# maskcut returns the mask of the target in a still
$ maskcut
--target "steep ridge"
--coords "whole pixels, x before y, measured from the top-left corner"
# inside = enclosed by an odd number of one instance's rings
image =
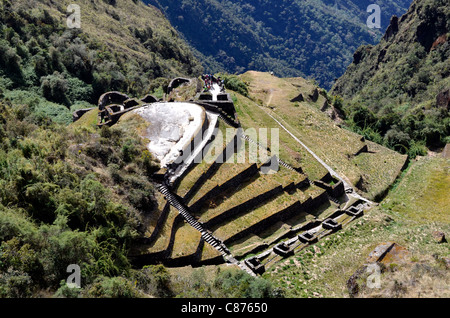
[[[409,5],[411,0],[391,1],[375,1],[381,6],[381,29],[369,29],[366,25],[366,21],[370,14],[366,12],[368,5],[375,2],[358,0],[322,1],[310,0],[304,1],[289,1],[241,0],[237,1],[219,0],[184,1],[162,0],[144,0],[159,8],[196,51],[204,66],[211,72],[222,70],[232,73],[242,73],[249,70],[273,71],[280,77],[296,76],[311,77],[316,79],[322,87],[329,89],[335,79],[343,74],[346,68],[351,62],[351,56],[359,45],[376,43],[387,26],[391,15],[404,13]]]
[[[407,13],[400,17],[393,16],[382,40],[375,46],[362,46],[355,52],[352,63],[342,77],[336,82],[331,91],[332,94],[342,96],[346,102],[346,110],[356,129],[360,131],[366,130],[366,136],[401,152],[410,151],[413,157],[417,154],[424,155],[427,151],[414,151],[421,145],[434,148],[443,146],[450,141],[448,137],[450,133],[448,124],[449,116],[450,58],[450,45],[448,41],[450,29],[450,8],[447,1],[435,0],[416,0],[412,4]]]

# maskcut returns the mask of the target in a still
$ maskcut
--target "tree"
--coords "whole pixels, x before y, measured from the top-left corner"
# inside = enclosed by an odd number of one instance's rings
[[[56,71],[51,75],[46,76],[41,78],[41,87],[43,95],[45,98],[51,101],[69,106],[70,102],[66,94],[68,92],[69,88],[68,82],[64,76],[64,75]]]

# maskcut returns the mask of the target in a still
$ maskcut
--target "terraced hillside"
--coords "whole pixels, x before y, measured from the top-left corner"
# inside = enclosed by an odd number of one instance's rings
[[[359,135],[340,127],[338,113],[326,93],[310,81],[300,78],[281,79],[267,73],[255,72],[248,72],[240,76],[249,86],[249,95],[251,99],[236,94],[237,101],[236,107],[239,118],[244,127],[271,127],[276,125],[270,116],[274,116],[281,123],[347,182],[355,187],[358,192],[369,199],[378,201],[396,178],[406,160],[406,156],[401,156],[396,152],[364,139]],[[281,150],[282,156],[288,163],[305,165],[306,164],[317,165],[314,161],[302,154],[303,150],[293,138],[281,138],[285,145]],[[317,169],[312,167],[313,178],[320,178],[320,164]],[[280,130],[280,135],[285,134]]]
[[[214,100],[206,93],[201,93],[197,79],[176,82],[162,101],[167,108],[172,104],[166,99],[194,103],[203,107],[207,113],[217,115],[219,119],[215,125],[214,133],[203,150],[201,160],[191,164],[178,176],[179,167],[170,165],[155,175],[160,193],[156,195],[158,207],[145,221],[146,233],[130,255],[137,266],[160,263],[174,267],[193,265],[221,264],[227,262],[254,274],[325,236],[335,232],[371,208],[376,193],[385,191],[396,178],[404,165],[406,158],[380,146],[365,142],[361,137],[340,128],[325,114],[321,112],[318,104],[325,101],[322,95],[299,102],[294,98],[316,87],[302,79],[279,79],[268,74],[251,72],[241,76],[249,85],[249,98],[232,91]],[[117,125],[129,125],[136,115],[131,111],[119,119]],[[266,138],[259,136],[260,128],[265,128]],[[197,92],[196,96],[188,96],[187,92]],[[303,140],[307,147],[299,143],[299,139]]]

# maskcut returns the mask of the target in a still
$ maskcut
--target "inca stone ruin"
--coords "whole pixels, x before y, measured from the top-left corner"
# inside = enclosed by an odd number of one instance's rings
[[[131,256],[136,266],[162,263],[174,267],[190,265],[197,266],[228,263],[236,265],[253,275],[260,274],[284,258],[297,253],[326,236],[335,233],[357,218],[370,208],[372,203],[357,194],[350,185],[324,164],[326,173],[317,179],[311,179],[305,167],[289,165],[281,158],[271,152],[270,147],[254,140],[240,124],[232,99],[216,81],[208,87],[199,79],[178,78],[171,81],[163,99],[148,95],[141,99],[132,98],[119,92],[108,92],[100,97],[98,105],[98,127],[115,125],[124,114],[131,112],[140,116],[150,124],[145,136],[150,142],[147,149],[160,161],[161,169],[155,176],[160,194],[158,212],[148,220],[146,236]],[[196,91],[195,99],[177,101],[177,93],[191,88]],[[256,148],[263,153],[256,162],[248,160],[250,149]],[[78,120],[87,110],[74,113],[74,120]],[[247,160],[234,161],[240,154]],[[230,130],[233,138],[223,138]],[[367,151],[367,145],[362,150],[354,155]],[[215,160],[204,160],[207,155]],[[312,153],[318,161],[323,162]]]

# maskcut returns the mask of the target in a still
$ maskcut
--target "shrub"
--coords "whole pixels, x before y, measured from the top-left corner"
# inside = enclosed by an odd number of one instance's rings
[[[31,277],[26,273],[11,269],[8,269],[8,271],[0,274],[0,298],[23,298],[32,296],[33,286]]]
[[[67,47],[62,55],[62,62],[66,68],[69,72],[77,77],[81,80],[88,82],[92,81],[93,63],[93,56],[85,44],[81,42],[83,40],[77,38]]]
[[[249,91],[248,93],[248,88],[247,84],[238,77],[239,76],[233,75],[224,74],[220,73],[222,74],[217,74],[216,77],[222,77],[224,84],[227,90],[228,89],[237,92],[244,96],[248,97]]]
[[[41,87],[43,95],[47,99],[67,106],[70,105],[70,101],[66,95],[69,89],[69,82],[65,79],[64,75],[58,72],[54,72],[53,74],[41,78]]]
[[[123,277],[114,277],[110,278],[106,277],[99,277],[87,290],[82,293],[82,296],[88,297],[99,298],[136,298],[141,296],[141,294],[133,285],[130,281]]]
[[[50,183],[44,183],[38,182],[28,185],[25,191],[25,201],[30,205],[26,208],[32,216],[37,219],[47,223],[52,223],[55,218],[56,204],[55,197],[54,197],[59,188],[57,185]]]
[[[87,84],[79,79],[77,78],[69,77],[67,80],[67,84],[68,88],[66,93],[67,97],[70,102],[70,103],[78,101],[83,101],[94,102],[93,99],[93,89],[91,85]]]
[[[409,144],[411,139],[409,135],[401,131],[396,127],[398,126],[395,126],[387,132],[384,138],[384,140],[385,144],[393,149],[402,153],[405,154],[408,152]]]
[[[166,298],[173,297],[174,295],[171,284],[172,284],[170,275],[166,268],[162,265],[152,265],[150,266],[146,266],[141,270],[133,272],[132,279],[135,280],[136,287],[138,288],[147,294],[149,294],[155,297]]]
[[[30,241],[37,239],[37,232],[38,234],[37,226],[21,211],[14,210],[8,209],[4,207],[0,204],[0,241],[4,241],[9,240],[15,237],[21,237],[23,240]],[[1,188],[5,188],[0,182]]]
[[[215,287],[222,291],[225,297],[238,298],[268,298],[274,296],[274,290],[272,287],[271,283],[261,278],[256,278],[251,276],[247,273],[239,270],[227,270],[219,273],[214,282]]]
[[[69,287],[66,283],[66,281],[62,280],[60,284],[60,288],[55,292],[54,297],[59,298],[77,298],[80,296],[81,290],[80,288],[73,288]]]
[[[334,107],[342,112],[343,112],[344,101],[342,97],[340,96],[334,96],[333,99],[332,103]],[[325,96],[327,99],[328,101],[328,97],[327,95]]]
[[[375,124],[377,121],[374,115],[367,107],[363,106],[357,104],[352,107],[351,113],[351,117],[354,124],[359,127],[362,128]]]
[[[30,244],[22,244],[18,238],[14,236],[11,240],[3,242],[0,247],[0,270],[6,271],[7,269],[11,267],[21,272],[36,273],[39,271],[39,267],[37,255],[36,251],[31,248]]]
[[[6,40],[0,39],[0,66],[4,69],[11,75],[15,73],[21,73],[21,59],[19,55],[17,53],[16,49],[12,48]]]

